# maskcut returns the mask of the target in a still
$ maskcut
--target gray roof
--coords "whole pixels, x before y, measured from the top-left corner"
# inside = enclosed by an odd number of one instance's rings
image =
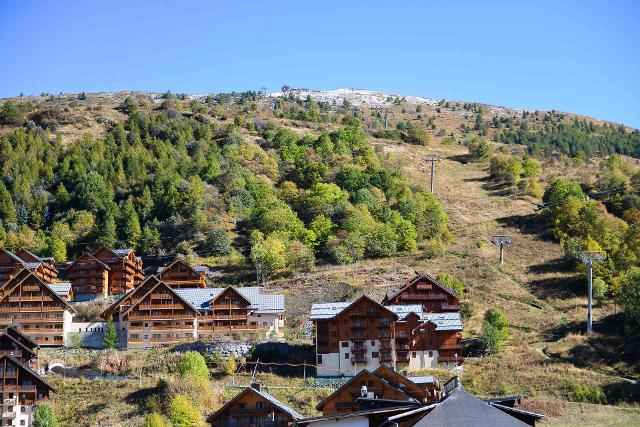
[[[398,315],[399,319],[401,320],[409,314],[414,313],[421,315],[423,311],[423,308],[421,304],[414,304],[412,305],[389,305],[385,307],[397,315]]]
[[[262,294],[262,288],[258,287],[242,287],[234,288],[233,288],[250,302],[250,308],[254,310],[258,314],[265,314],[272,313],[279,314],[284,312],[284,295]],[[202,310],[210,309],[211,301],[220,295],[226,288],[185,288],[183,289],[174,289],[174,292],[197,309]]]
[[[118,255],[123,256],[127,256],[134,250],[130,248],[125,248],[123,249],[112,249],[112,251]]]
[[[56,282],[48,284],[50,289],[54,291],[58,296],[62,297],[66,297],[68,294],[71,288],[71,283],[69,282]]]
[[[455,390],[447,397],[442,401],[429,413],[417,422],[414,426],[417,427],[447,426],[472,427],[511,427],[526,426],[527,424],[507,414],[463,390]]]
[[[190,266],[194,271],[199,272],[207,272],[209,271],[209,267],[202,265],[190,265]],[[160,273],[164,271],[168,266],[161,266],[163,267],[158,267],[157,272],[158,273]]]
[[[428,384],[437,382],[436,378],[432,375],[427,375],[423,376],[410,376],[406,378],[416,384]]]
[[[311,310],[310,320],[328,319],[332,318],[345,309],[352,303],[349,302],[334,302],[330,303],[325,303],[313,304]]]
[[[421,320],[426,321],[430,321],[436,324],[436,331],[463,331],[463,326],[461,316],[459,312],[448,312],[444,313],[421,313]]]
[[[270,402],[275,406],[292,416],[295,419],[300,419],[304,418],[304,416],[284,404],[269,394],[265,392],[256,390],[252,388],[252,392],[253,391],[257,393],[262,397]]]

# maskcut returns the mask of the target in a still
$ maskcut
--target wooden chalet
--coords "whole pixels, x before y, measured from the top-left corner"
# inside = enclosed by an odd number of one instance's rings
[[[0,397],[2,405],[2,417],[3,425],[31,425],[33,409],[35,404],[44,399],[48,398],[51,391],[55,391],[53,387],[47,382],[35,371],[10,354],[0,355]],[[9,424],[4,424],[5,420],[9,420]]]
[[[414,305],[418,304],[422,305],[423,312],[460,312],[460,298],[454,290],[440,283],[432,277],[426,274],[418,274],[410,280],[401,288],[387,293],[383,299],[382,305]]]
[[[105,310],[101,317],[108,319],[112,319],[127,336],[127,347],[147,347],[197,339],[204,340],[211,340],[217,335],[240,331],[255,332],[266,334],[272,331],[278,332],[284,321],[284,296],[263,294],[260,288],[255,287],[233,288],[174,288],[155,276],[151,276],[141,284]]]
[[[395,332],[394,323],[398,318],[395,313],[366,296],[363,296],[351,303],[340,303],[318,304],[313,306],[311,320],[315,322],[317,363],[319,367],[319,375],[337,376],[343,374],[348,374],[356,371],[358,364],[361,368],[370,367],[375,368],[383,363],[394,364],[394,346]]]
[[[176,288],[206,288],[206,275],[208,268],[200,265],[192,266],[183,261],[178,259],[165,266],[158,269],[157,277],[170,286]]]
[[[78,301],[85,301],[95,299],[104,298],[109,295],[109,273],[111,269],[109,266],[89,253],[84,253],[66,268],[67,278],[71,284],[74,299]]]
[[[74,309],[34,272],[25,268],[4,285],[3,294],[0,298],[0,327],[13,326],[27,336],[40,345],[64,345],[65,331],[70,324],[75,313]]]
[[[434,403],[438,401],[441,395],[440,385],[437,379],[432,376],[407,377],[384,364],[372,372],[374,375],[384,380],[388,383],[394,386],[421,403]]]
[[[133,249],[118,249],[100,248],[92,254],[84,253],[66,268],[68,279],[71,283],[75,300],[83,301],[115,295],[125,294],[139,284],[144,278],[141,259],[136,257]]]
[[[117,249],[101,248],[93,253],[93,256],[109,266],[110,267],[109,276],[109,295],[117,295],[124,294],[139,284],[144,278],[142,262],[141,258],[136,257],[133,249]]]
[[[333,376],[348,375],[360,369],[374,370],[383,365],[392,367],[396,370],[419,370],[437,367],[441,363],[453,363],[458,365],[463,362],[462,351],[462,320],[459,312],[432,313],[424,313],[422,305],[391,305],[383,306],[364,296],[352,303],[345,302],[313,304],[310,319],[315,323],[318,376]]]
[[[26,268],[32,271],[47,283],[53,282],[57,276],[58,271],[55,268],[53,258],[40,258],[28,251],[24,250],[19,251],[17,255],[5,249],[0,248],[0,289],[3,289],[5,284],[14,277],[23,269]]]
[[[37,343],[19,331],[15,328],[10,326],[0,332],[0,355],[9,354],[22,363],[32,368],[35,368],[39,348]]]
[[[243,390],[216,412],[208,416],[206,420],[212,427],[289,427],[294,425],[294,422],[303,418],[303,416],[262,390],[260,383],[255,383]]]
[[[352,412],[361,410],[361,400],[373,399],[385,401],[388,406],[397,406],[409,403],[419,404],[418,400],[408,393],[402,388],[398,387],[401,383],[392,384],[384,378],[373,373],[365,369],[350,379],[334,392],[316,405],[316,409],[326,415],[348,412]]]

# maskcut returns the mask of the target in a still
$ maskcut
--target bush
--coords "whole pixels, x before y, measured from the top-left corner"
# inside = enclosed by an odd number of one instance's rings
[[[602,404],[606,403],[606,396],[603,390],[598,386],[591,386],[583,384],[577,383],[570,383],[569,385],[570,389],[569,394],[569,400],[577,402],[589,403],[598,404]]]
[[[118,341],[119,343],[117,331],[114,322],[111,320],[109,320],[105,329],[104,334],[103,344],[105,349],[114,349],[118,347]]]
[[[464,286],[461,280],[454,276],[450,274],[442,272],[437,275],[437,281],[452,289],[457,293],[459,297],[462,297],[464,292]]]
[[[189,374],[209,381],[210,375],[209,370],[206,364],[205,358],[199,352],[193,351],[188,351],[182,355],[182,356],[176,367],[176,371],[179,375],[184,376]]]
[[[52,405],[48,403],[43,403],[36,406],[33,416],[33,427],[57,427],[58,423],[53,409]]]
[[[194,407],[187,397],[180,395],[175,395],[169,403],[168,416],[171,422],[174,427],[199,427],[204,425],[204,420],[198,408]]]
[[[492,354],[496,354],[500,352],[504,343],[508,340],[508,321],[503,313],[499,310],[495,308],[490,308],[485,312],[480,339],[487,353]]]
[[[152,412],[154,413],[149,414],[142,425],[142,427],[169,427],[171,426],[167,423],[162,415],[156,412]]]
[[[78,349],[82,347],[83,343],[83,340],[80,332],[74,332],[70,334],[70,347],[74,349]]]
[[[411,125],[408,130],[405,140],[409,143],[417,145],[427,145],[431,143],[431,136],[425,127],[421,125]]]
[[[237,364],[235,358],[231,355],[226,361],[224,365],[224,372],[226,375],[230,375],[234,374],[237,369]]]

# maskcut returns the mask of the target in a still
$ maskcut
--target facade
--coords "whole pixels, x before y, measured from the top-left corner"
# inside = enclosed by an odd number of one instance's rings
[[[316,363],[318,376],[332,376],[353,375],[362,369],[374,370],[382,366],[387,366],[397,370],[418,370],[436,367],[442,363],[457,365],[463,362],[462,353],[462,324],[460,313],[424,313],[421,305],[392,305],[384,306],[364,296],[351,303],[346,302],[313,304],[310,318],[315,324]]]
[[[157,276],[158,278],[172,287],[177,288],[206,288],[206,274],[208,271],[208,267],[199,265],[192,266],[181,260],[175,260],[167,265],[158,269]]]
[[[67,276],[71,284],[75,300],[82,301],[103,298],[108,296],[124,294],[138,285],[144,278],[141,258],[135,256],[133,249],[118,249],[100,248],[92,254],[87,253],[83,254],[66,268]]]
[[[278,333],[284,322],[284,296],[263,294],[260,288],[254,287],[234,288],[174,288],[155,276],[152,276],[109,307],[102,315],[105,319],[113,319],[121,333],[126,336],[126,346],[132,348],[143,348],[196,340],[210,340],[219,335],[234,332],[254,332],[266,335],[272,331]]]
[[[402,287],[394,291],[388,292],[385,296],[382,302],[383,305],[421,305],[423,312],[460,312],[460,298],[454,290],[440,283],[428,274],[419,274],[414,277]]]
[[[0,332],[0,356],[8,354],[15,358],[17,360],[33,369],[36,367],[39,346],[35,342],[25,335],[21,333],[13,327],[8,327]]]
[[[23,269],[28,269],[32,271],[47,283],[53,282],[57,276],[58,271],[54,268],[54,262],[53,258],[40,258],[28,251],[24,250],[19,251],[17,255],[5,249],[0,248],[0,290],[4,288],[5,284],[19,273]]]
[[[49,397],[49,393],[55,389],[45,381],[32,369],[9,354],[0,356],[0,372],[2,375],[0,390],[2,407],[2,411],[0,417],[2,421],[2,425],[23,426],[32,426],[34,405],[40,401]]]
[[[0,299],[0,327],[12,326],[41,346],[60,346],[65,344],[65,331],[69,329],[75,310],[46,283],[34,272],[25,267],[3,286],[3,293]]]
[[[303,416],[285,405],[267,393],[261,390],[260,384],[254,383],[250,387],[246,388],[216,412],[208,416],[206,421],[213,427],[286,427],[293,426],[295,421],[302,419]]]

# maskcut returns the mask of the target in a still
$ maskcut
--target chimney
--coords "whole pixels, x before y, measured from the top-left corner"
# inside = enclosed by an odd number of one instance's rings
[[[262,383],[259,381],[255,381],[251,383],[250,387],[257,391],[261,391],[261,389]]]

